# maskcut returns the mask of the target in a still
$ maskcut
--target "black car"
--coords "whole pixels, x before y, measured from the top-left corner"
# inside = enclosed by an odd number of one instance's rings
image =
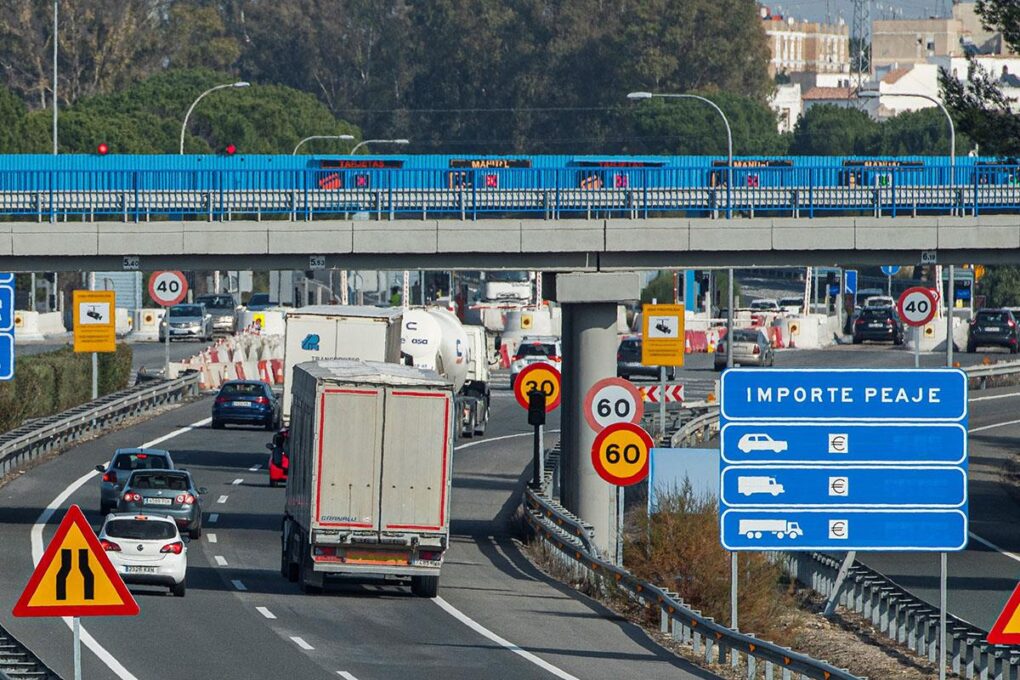
[[[212,409],[212,429],[221,429],[227,424],[259,425],[268,430],[279,429],[281,421],[281,407],[279,401],[268,384],[253,380],[235,380],[224,383],[216,397]]]
[[[859,344],[865,340],[884,341],[891,341],[896,345],[902,345],[904,340],[904,331],[903,326],[895,310],[890,307],[862,308],[853,325],[853,344]]]
[[[967,345],[967,351],[972,353],[982,346],[994,346],[1007,348],[1010,353],[1017,353],[1020,340],[1020,332],[1016,318],[1010,309],[980,309],[970,323]]]
[[[642,339],[638,337],[628,337],[621,340],[617,354],[617,376],[627,379],[636,376],[642,376],[656,379],[660,377],[660,367],[643,365],[641,361],[642,357]],[[669,380],[675,380],[675,367],[667,367],[667,375]]]

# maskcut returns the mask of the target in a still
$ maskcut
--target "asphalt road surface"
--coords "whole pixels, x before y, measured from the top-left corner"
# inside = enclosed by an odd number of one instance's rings
[[[204,496],[205,534],[189,547],[188,595],[183,599],[169,597],[163,589],[134,588],[142,611],[138,617],[85,619],[83,628],[106,652],[84,652],[85,678],[338,678],[535,678],[714,678],[658,647],[641,630],[541,574],[518,552],[507,531],[529,471],[531,435],[523,412],[506,390],[494,395],[494,418],[486,437],[461,444],[455,456],[451,547],[444,567],[437,601],[412,597],[406,588],[376,582],[331,585],[324,595],[308,596],[279,575],[279,543],[283,490],[267,487],[265,432],[241,429],[211,431],[205,423],[211,402],[206,398],[134,427],[78,446],[14,480],[0,490],[0,621],[63,676],[71,675],[71,632],[61,620],[13,619],[10,612],[32,569],[33,534],[38,555],[69,503],[80,503],[95,528],[99,526],[97,476],[89,473],[117,447],[134,446],[176,434],[160,443],[210,491]],[[48,506],[57,509],[43,530],[40,516]]]
[[[164,364],[165,349],[163,343],[149,342],[129,342],[133,351],[132,371],[136,372],[144,367],[149,371],[162,371]],[[64,338],[35,343],[20,343],[15,346],[15,356],[28,356],[51,351],[73,344],[70,336]],[[196,354],[206,347],[209,343],[178,341],[170,344],[170,361],[178,361]]]

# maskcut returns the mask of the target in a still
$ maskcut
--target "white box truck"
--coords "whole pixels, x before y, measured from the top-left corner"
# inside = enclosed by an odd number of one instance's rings
[[[286,315],[283,404],[283,421],[289,422],[292,402],[291,387],[293,367],[303,362],[333,359],[353,359],[394,363],[399,363],[400,359],[402,309],[359,306],[322,305],[305,307],[288,311]]]
[[[410,578],[412,592],[421,597],[436,597],[442,560],[449,543],[450,499],[452,468],[454,397],[452,386],[435,373],[400,365],[371,362],[335,360],[301,364],[294,368],[289,468],[282,536],[281,573],[308,592],[321,591],[327,575]]]

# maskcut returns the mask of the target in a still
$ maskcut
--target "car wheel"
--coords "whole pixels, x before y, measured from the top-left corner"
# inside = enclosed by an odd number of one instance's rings
[[[438,594],[438,590],[439,576],[412,576],[411,585],[411,592],[416,596],[426,598],[435,598]]]
[[[198,525],[198,527],[189,531],[189,535],[192,540],[196,540],[202,537],[202,527]]]
[[[275,428],[275,420],[271,418],[264,423],[264,429],[268,431],[273,431]]]
[[[975,344],[968,342],[966,350],[967,353],[975,353],[977,348]]]
[[[214,429],[223,429],[225,424],[221,421],[213,419],[211,424],[211,428]]]
[[[171,594],[175,597],[184,597],[186,594],[186,583],[183,579],[181,582],[171,586],[170,590]]]
[[[862,339],[856,336],[854,336],[852,340],[852,343],[856,345],[862,343]]]

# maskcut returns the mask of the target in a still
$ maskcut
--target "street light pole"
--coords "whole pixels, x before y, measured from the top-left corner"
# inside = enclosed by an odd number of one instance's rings
[[[53,7],[54,18],[53,19],[53,71],[52,94],[52,126],[53,148],[53,155],[58,155],[58,102],[57,97],[58,87],[57,83],[58,77],[58,0],[54,0]]]
[[[725,114],[718,105],[709,99],[698,95],[688,94],[683,94],[640,92],[631,92],[626,97],[631,100],[643,100],[655,98],[682,99],[694,99],[709,105],[718,113],[724,124],[727,136],[727,191],[732,192],[733,146],[731,126]],[[726,348],[727,352],[727,368],[733,368],[732,348],[733,288],[733,269],[728,268],[728,284],[729,288],[728,299]],[[732,216],[728,200],[727,211],[727,217]]]
[[[292,152],[292,155],[296,155],[298,149],[308,141],[317,140],[329,140],[350,141],[354,140],[354,136],[347,134],[343,134],[341,135],[316,135],[307,137],[299,141]]]
[[[409,139],[370,139],[368,140],[363,140],[354,146],[349,153],[353,155],[363,146],[369,144],[388,144],[405,145],[409,144]]]
[[[879,92],[871,90],[859,93],[862,98],[873,99],[879,98],[883,96],[902,97],[914,97],[924,99],[933,103],[941,110],[949,124],[950,138],[950,185],[955,187],[956,143],[956,137],[954,121],[947,109],[939,99],[925,94],[915,93]]]
[[[213,92],[218,90],[230,88],[245,88],[250,86],[250,83],[243,81],[238,82],[218,85],[208,89],[199,95],[193,102],[187,111],[181,129],[179,154],[184,155],[184,143],[187,124],[191,114],[197,105],[204,97]]]

